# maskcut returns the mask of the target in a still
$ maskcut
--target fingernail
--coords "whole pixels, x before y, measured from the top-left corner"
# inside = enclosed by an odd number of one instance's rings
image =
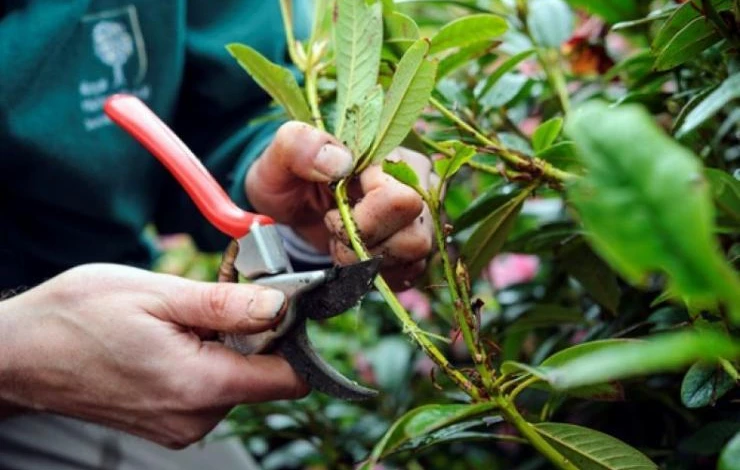
[[[286,301],[286,297],[284,293],[278,290],[272,289],[263,289],[258,295],[258,308],[249,314],[251,317],[259,320],[273,320],[280,314],[284,307]]]
[[[329,144],[322,146],[317,155],[315,161],[315,170],[326,177],[335,180],[343,177],[347,175],[351,172],[353,165],[353,158],[350,152],[346,149],[336,145]]]

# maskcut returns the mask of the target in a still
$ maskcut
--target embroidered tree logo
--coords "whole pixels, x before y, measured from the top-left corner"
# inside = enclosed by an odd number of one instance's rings
[[[134,50],[132,37],[121,23],[108,21],[102,21],[95,25],[92,32],[93,44],[96,56],[105,64],[109,66],[113,69],[114,79],[113,87],[119,87],[126,83],[123,71],[123,67],[132,55]]]

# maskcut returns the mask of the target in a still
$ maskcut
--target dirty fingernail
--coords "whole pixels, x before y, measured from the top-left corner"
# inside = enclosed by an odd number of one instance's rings
[[[347,175],[351,172],[353,165],[353,159],[351,153],[346,149],[336,145],[330,144],[325,144],[319,151],[315,160],[315,170],[321,174],[333,180],[341,178]]]
[[[258,307],[255,311],[251,312],[250,316],[259,320],[273,320],[280,314],[284,307],[286,301],[286,297],[284,293],[278,290],[272,289],[262,289],[258,295]]]

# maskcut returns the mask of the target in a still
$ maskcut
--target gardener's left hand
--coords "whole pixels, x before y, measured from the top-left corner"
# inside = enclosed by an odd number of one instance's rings
[[[245,182],[247,196],[257,211],[272,217],[278,222],[292,227],[295,232],[321,252],[330,253],[338,264],[348,264],[356,261],[327,183],[338,180],[351,172],[353,164],[352,154],[330,134],[299,122],[288,122],[279,129],[274,140],[250,169]],[[372,253],[385,257],[382,273],[393,289],[400,290],[407,288],[423,271],[432,248],[432,223],[428,208],[416,192],[383,172],[379,165],[373,165],[364,170],[350,191],[354,219],[364,242]],[[430,160],[423,155],[403,148],[396,148],[388,158],[406,161],[417,172],[421,185],[426,188],[433,177]]]

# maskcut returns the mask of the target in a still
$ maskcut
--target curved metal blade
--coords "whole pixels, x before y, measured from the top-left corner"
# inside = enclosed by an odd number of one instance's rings
[[[341,314],[356,305],[367,292],[371,289],[373,280],[379,269],[383,258],[377,257],[372,259],[341,267],[336,267],[326,270],[326,282],[299,297],[297,307],[300,316],[316,320],[326,319]]]
[[[288,334],[279,340],[276,348],[290,364],[298,375],[314,389],[331,396],[346,400],[363,400],[372,398],[378,395],[378,391],[363,386],[345,377],[320,357],[313,348],[307,334],[305,321],[299,321]]]

